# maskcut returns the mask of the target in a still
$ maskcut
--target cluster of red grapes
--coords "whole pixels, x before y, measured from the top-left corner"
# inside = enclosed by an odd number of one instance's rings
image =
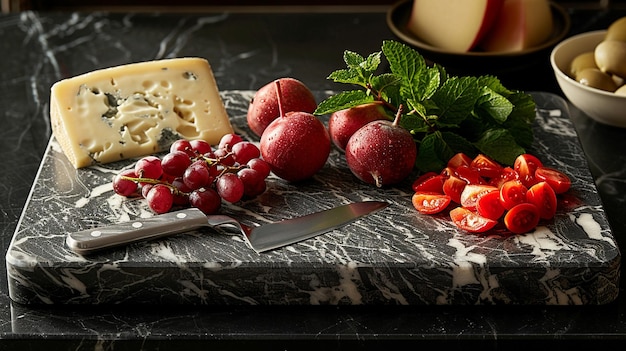
[[[133,167],[122,171],[113,178],[113,189],[117,194],[128,197],[141,196],[145,198],[150,208],[157,213],[169,212],[173,206],[195,207],[207,214],[215,213],[221,208],[222,199],[232,204],[244,198],[253,198],[264,192],[266,188],[265,179],[270,175],[270,167],[260,156],[260,150],[255,144],[243,140],[238,134],[228,134],[221,138],[219,145],[214,149],[207,141],[178,139],[171,146],[169,152],[160,158],[156,156],[147,156],[139,159]]]

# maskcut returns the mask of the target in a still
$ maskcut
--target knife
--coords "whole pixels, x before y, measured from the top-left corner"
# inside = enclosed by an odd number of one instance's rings
[[[196,208],[189,208],[154,216],[150,218],[142,219],[69,233],[65,241],[71,250],[83,255],[91,253],[95,251],[139,241],[154,239],[170,235],[190,231],[205,226],[217,226],[228,225],[235,226],[242,234],[245,242],[256,252],[260,253],[302,241],[322,234],[350,223],[366,215],[382,209],[388,206],[388,202],[372,201],[365,201],[352,203],[299,217],[253,227],[245,226],[237,220],[227,215],[206,215],[200,210]]]

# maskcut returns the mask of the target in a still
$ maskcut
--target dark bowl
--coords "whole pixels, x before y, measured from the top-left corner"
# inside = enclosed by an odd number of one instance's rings
[[[568,14],[562,7],[554,3],[550,2],[553,18],[553,29],[549,39],[540,45],[519,52],[495,52],[471,51],[463,53],[451,52],[430,45],[422,41],[409,31],[407,26],[411,15],[413,0],[404,0],[393,5],[387,13],[387,23],[392,32],[403,42],[415,48],[428,62],[441,64],[452,74],[496,74],[536,64],[537,60],[542,60],[547,62],[551,49],[567,35],[572,25]]]

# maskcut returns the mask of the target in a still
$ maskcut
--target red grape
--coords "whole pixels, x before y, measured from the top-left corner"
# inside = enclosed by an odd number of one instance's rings
[[[222,165],[228,166],[232,166],[236,163],[235,158],[234,158],[232,153],[225,149],[219,149],[214,152],[215,157],[216,157],[219,161]]]
[[[212,149],[211,145],[207,142],[203,140],[191,140],[190,143],[191,149],[195,151],[198,155],[203,155],[212,151]]]
[[[232,173],[225,173],[218,178],[216,184],[216,189],[221,198],[228,202],[233,203],[239,201],[243,197],[244,193],[244,185],[240,178],[236,174]]]
[[[129,196],[133,195],[137,192],[138,186],[136,182],[132,180],[124,179],[123,177],[137,178],[134,169],[128,169],[120,172],[115,176],[112,183],[113,189],[117,194],[124,196]]]
[[[170,211],[173,206],[192,206],[198,208],[207,214],[215,213],[220,209],[222,201],[233,203],[240,201],[243,197],[252,198],[266,191],[266,179],[271,171],[269,164],[260,158],[260,149],[254,144],[244,140],[238,134],[227,134],[220,139],[219,147],[215,149],[204,140],[178,140],[171,144],[169,152],[160,158],[156,156],[146,156],[138,160],[132,169],[123,170],[116,175],[112,182],[113,190],[118,194],[124,196],[142,196],[153,211],[159,214]]]
[[[222,137],[219,143],[218,148],[220,149],[224,149],[228,151],[230,151],[232,147],[232,146],[242,141],[243,141],[242,137],[236,134],[232,133],[231,134],[227,134]]]
[[[262,159],[260,158],[254,158],[249,161],[248,160],[247,166],[255,170],[260,173],[263,177],[264,179],[268,177],[271,171],[270,165]]]
[[[209,174],[208,166],[204,160],[197,160],[188,167],[185,171],[182,178],[186,186],[190,189],[194,190],[203,187],[207,186],[211,183],[212,179]]]
[[[169,211],[173,204],[174,197],[171,190],[168,186],[161,184],[155,184],[148,192],[146,198],[148,204],[151,209],[158,214],[164,213]]]
[[[142,197],[147,198],[147,195],[150,189],[155,185],[152,184],[146,183],[141,185],[141,193]]]
[[[192,161],[188,154],[183,151],[179,150],[174,151],[169,153],[164,156],[161,162],[161,165],[164,172],[170,175],[177,177],[182,176],[187,168],[191,165]]]
[[[237,173],[244,186],[244,195],[250,198],[256,197],[262,193],[266,190],[266,186],[265,179],[262,174],[255,170],[250,168],[244,168]]]
[[[247,141],[242,141],[232,146],[232,151],[235,161],[241,164],[245,164],[249,161],[254,158],[258,158],[260,155],[260,151],[258,147],[252,143]]]
[[[161,165],[161,158],[154,156],[146,156],[137,161],[135,165],[135,174],[141,178],[158,179],[163,173]]]
[[[221,206],[221,199],[217,192],[212,188],[203,188],[192,191],[190,194],[189,199],[190,205],[201,210],[204,214],[212,214],[217,212]]]

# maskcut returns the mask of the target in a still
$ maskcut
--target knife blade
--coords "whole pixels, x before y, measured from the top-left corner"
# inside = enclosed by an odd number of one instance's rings
[[[388,202],[374,201],[364,201],[343,205],[319,212],[254,227],[247,226],[232,217],[225,215],[206,215],[197,208],[189,208],[154,216],[149,218],[141,219],[69,233],[66,238],[66,245],[75,252],[84,255],[100,250],[144,240],[150,240],[197,229],[206,226],[218,226],[229,225],[237,227],[242,234],[245,242],[255,251],[259,253],[296,243],[322,234],[348,224],[366,215],[382,209],[388,206]]]

